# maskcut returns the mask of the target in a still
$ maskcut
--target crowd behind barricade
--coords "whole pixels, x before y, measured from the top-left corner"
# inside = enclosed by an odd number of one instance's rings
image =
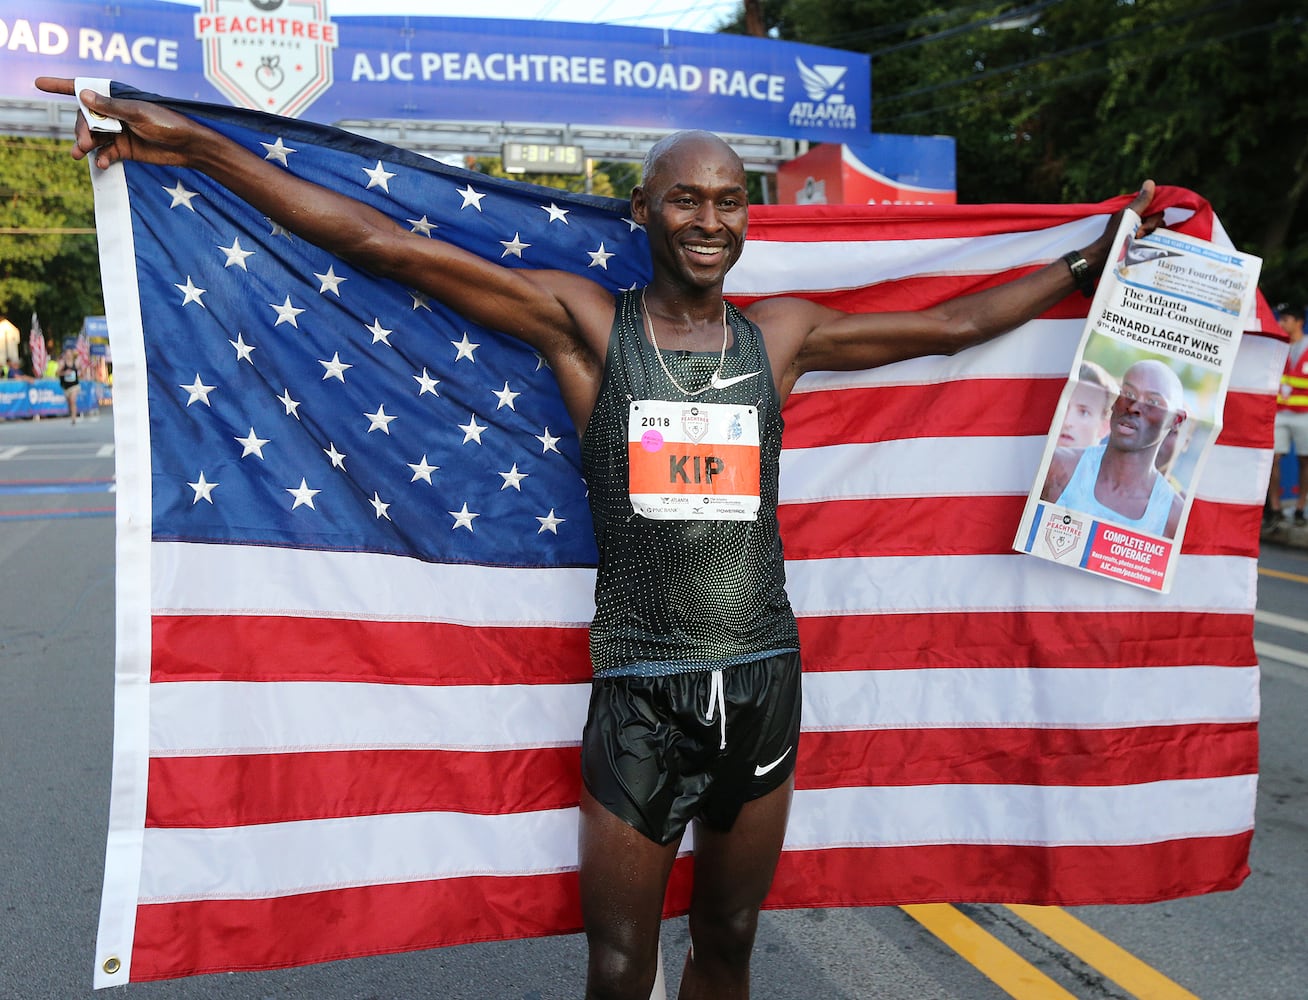
[[[82,417],[99,418],[101,406],[111,403],[112,364],[102,348],[94,348],[84,333],[75,338],[66,338],[57,351],[43,334],[33,316],[33,334],[27,343],[8,337],[0,345],[0,420],[25,419],[36,420],[52,417],[68,417],[72,426]],[[13,329],[12,324],[0,318],[0,325]]]
[[[1261,533],[1263,540],[1308,548],[1308,517],[1304,511],[1308,500],[1308,360],[1308,340],[1304,336],[1305,307],[1283,302],[1275,307],[1278,323],[1289,339],[1289,351],[1280,385],[1275,423],[1275,453],[1265,506]]]

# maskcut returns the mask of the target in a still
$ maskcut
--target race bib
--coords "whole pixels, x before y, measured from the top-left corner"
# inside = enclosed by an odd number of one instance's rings
[[[663,520],[756,520],[759,508],[760,466],[758,412],[752,405],[644,400],[630,403],[628,428],[629,492],[634,511],[645,518]]]

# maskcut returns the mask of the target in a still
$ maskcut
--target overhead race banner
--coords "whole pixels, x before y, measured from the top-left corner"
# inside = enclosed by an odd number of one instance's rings
[[[0,0],[0,98],[44,98],[31,84],[36,75],[110,77],[168,96],[224,103],[321,122],[387,119],[540,122],[656,128],[701,127],[721,132],[833,142],[858,141],[870,134],[871,85],[869,56],[826,48],[742,36],[563,22],[419,17],[331,17],[328,0],[205,0],[199,7],[149,0],[121,0],[113,4],[44,0],[36,14],[29,0]]]

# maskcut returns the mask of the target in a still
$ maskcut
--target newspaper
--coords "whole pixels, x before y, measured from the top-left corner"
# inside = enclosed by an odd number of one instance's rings
[[[1170,590],[1197,482],[1219,432],[1228,384],[1242,332],[1254,317],[1260,258],[1167,230],[1136,238],[1140,218],[1128,212],[1120,227],[1093,302],[1069,378],[1062,393],[1014,543],[1016,550],[1149,590],[1166,593]]]

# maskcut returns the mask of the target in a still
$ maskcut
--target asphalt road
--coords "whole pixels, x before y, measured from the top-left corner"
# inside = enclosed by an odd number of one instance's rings
[[[1261,559],[1260,619],[1256,632],[1263,664],[1262,768],[1251,877],[1235,892],[1141,906],[1079,908],[1067,912],[1105,937],[1073,954],[1006,906],[967,906],[954,909],[1058,985],[1021,985],[1022,976],[1006,977],[1004,990],[980,971],[990,946],[954,950],[899,907],[764,913],[754,966],[756,998],[876,998],[898,1000],[1002,1000],[1005,996],[1100,998],[1299,1000],[1308,994],[1308,952],[1303,948],[1305,889],[1308,885],[1308,754],[1308,550],[1269,546]],[[75,1000],[96,996],[90,985],[108,806],[112,711],[114,571],[112,422],[107,417],[71,426],[65,418],[0,425],[0,999]],[[211,976],[104,991],[105,999],[129,993],[135,1000],[347,1000],[430,998],[541,1000],[578,996],[585,949],[578,935],[547,939],[479,945],[271,972]],[[665,926],[665,955],[681,956],[687,944],[684,919]],[[675,986],[680,959],[669,958],[669,981]],[[1114,946],[1144,963],[1135,968]]]

